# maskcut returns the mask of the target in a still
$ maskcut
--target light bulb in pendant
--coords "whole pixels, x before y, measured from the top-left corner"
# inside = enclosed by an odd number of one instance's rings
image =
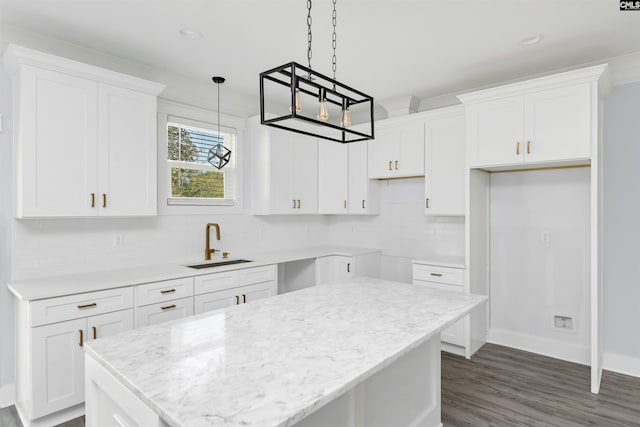
[[[347,99],[343,99],[342,113],[341,124],[344,127],[349,127],[353,124],[352,123],[350,115],[348,101]]]
[[[295,92],[295,109],[296,113],[298,113],[302,111],[302,103],[300,93],[300,89],[296,87]],[[292,112],[292,106],[289,106],[289,111]]]
[[[326,97],[326,91],[322,88],[320,92],[319,102],[319,106],[317,118],[322,121],[327,121],[329,118],[329,112]]]

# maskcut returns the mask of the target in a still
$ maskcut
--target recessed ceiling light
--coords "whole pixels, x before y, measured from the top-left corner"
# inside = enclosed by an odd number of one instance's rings
[[[543,34],[533,34],[535,35],[530,35],[523,38],[519,41],[520,46],[521,45],[528,46],[534,45],[540,43],[543,39],[544,38]]]
[[[181,29],[179,32],[182,37],[189,39],[198,39],[202,37],[202,33],[199,31],[191,29]]]

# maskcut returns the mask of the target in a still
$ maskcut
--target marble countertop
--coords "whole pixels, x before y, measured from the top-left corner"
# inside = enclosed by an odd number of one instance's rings
[[[420,259],[413,259],[412,262],[414,264],[420,264],[436,266],[456,268],[462,269],[466,268],[465,257],[463,256],[441,255],[434,255],[429,257]]]
[[[336,246],[318,246],[276,251],[265,253],[234,253],[232,259],[250,259],[251,263],[240,264],[204,269],[193,269],[185,266],[223,260],[218,257],[210,261],[198,260],[187,260],[180,262],[148,265],[144,266],[78,274],[55,276],[41,278],[12,281],[7,285],[10,290],[19,300],[36,300],[134,285],[187,277],[255,267],[333,255],[355,256],[379,252],[379,249]]]
[[[451,292],[370,278],[357,278],[344,282],[317,286],[188,318],[135,330],[89,342],[85,346],[86,351],[171,426],[203,427],[208,426],[290,426],[387,366],[484,302],[487,297]]]

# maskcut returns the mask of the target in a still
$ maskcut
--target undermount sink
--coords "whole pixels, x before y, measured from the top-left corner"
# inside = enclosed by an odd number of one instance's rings
[[[241,259],[234,260],[221,261],[206,263],[193,265],[189,265],[186,267],[197,269],[211,268],[224,266],[252,262],[251,260]]]

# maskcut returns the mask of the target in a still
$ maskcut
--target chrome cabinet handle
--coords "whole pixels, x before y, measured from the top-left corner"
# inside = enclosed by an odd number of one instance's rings
[[[176,305],[174,304],[167,306],[162,306],[161,308],[162,310],[166,310],[176,308]]]

